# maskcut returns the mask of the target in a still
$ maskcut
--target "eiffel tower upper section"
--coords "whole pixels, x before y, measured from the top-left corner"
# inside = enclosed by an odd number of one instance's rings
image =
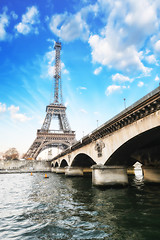
[[[61,44],[60,42],[56,42],[54,47],[55,51],[55,73],[54,77],[55,81],[54,90],[54,104],[59,104],[63,102],[62,95],[62,90],[61,73],[61,63],[60,56]]]
[[[37,130],[37,136],[30,148],[28,150],[26,154],[26,158],[29,159],[36,159],[40,152],[48,148],[54,147],[58,147],[62,149],[64,149],[68,147],[74,143],[75,141],[75,132],[71,130],[66,114],[66,108],[63,104],[62,93],[61,70],[61,63],[60,56],[61,44],[60,42],[56,42],[54,47],[55,51],[55,64],[54,85],[54,97],[53,102],[49,104],[46,108],[46,115],[43,124],[41,128]],[[51,125],[51,123],[55,118],[58,122],[59,128],[58,130],[54,129],[50,129]]]
[[[54,118],[58,117],[59,125],[59,131],[62,131],[63,133],[67,131],[70,132],[71,130],[69,123],[66,116],[66,111],[65,113],[66,108],[63,104],[62,91],[61,69],[61,61],[60,56],[61,44],[60,42],[56,42],[54,47],[55,51],[55,65],[54,84],[54,96],[53,103],[52,103],[46,107],[46,111],[47,113],[44,122],[40,131],[43,132],[43,131],[47,131],[51,128],[50,127],[52,120],[52,118]]]

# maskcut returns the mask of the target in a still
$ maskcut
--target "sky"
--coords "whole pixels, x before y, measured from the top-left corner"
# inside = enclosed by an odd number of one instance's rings
[[[61,56],[63,97],[68,119],[72,129],[76,131],[76,136],[78,140],[123,110],[129,106],[154,89],[159,86],[160,70],[160,0],[154,0],[57,0],[28,0],[24,1],[18,0],[0,0],[0,153],[14,146],[20,153],[25,153],[36,137],[36,133],[41,127],[46,114],[46,106],[52,101],[54,68],[55,59],[54,44],[58,39],[62,45]]]

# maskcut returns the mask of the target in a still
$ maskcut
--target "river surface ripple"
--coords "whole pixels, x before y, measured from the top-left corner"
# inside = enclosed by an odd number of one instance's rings
[[[32,240],[41,239],[46,240],[55,239],[99,239],[122,240],[160,239],[160,190],[159,185],[145,185],[142,177],[134,177],[130,178],[130,183],[127,188],[117,189],[98,189],[92,186],[91,178],[67,178],[63,175],[59,175],[52,173],[48,173],[49,178],[44,178],[44,174],[40,173],[33,173],[33,176],[28,173],[21,174],[0,174],[0,239],[5,240],[13,239],[14,240]]]

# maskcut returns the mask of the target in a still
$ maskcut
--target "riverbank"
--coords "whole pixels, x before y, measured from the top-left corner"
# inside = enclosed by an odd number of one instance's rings
[[[38,160],[35,161],[31,160],[0,160],[0,173],[19,173],[36,172],[50,172],[51,170],[51,163],[50,161]]]

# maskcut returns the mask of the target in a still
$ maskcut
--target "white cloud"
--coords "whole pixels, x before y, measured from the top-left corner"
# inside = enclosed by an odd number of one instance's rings
[[[79,89],[83,90],[87,90],[87,88],[85,87],[79,87]]]
[[[45,18],[45,22],[48,22],[49,20],[49,16],[46,16]]]
[[[139,81],[137,86],[140,87],[144,86],[144,82],[140,81]]]
[[[53,78],[55,74],[55,50],[53,50],[54,42],[53,44],[52,42],[53,46],[51,48],[50,46],[50,51],[46,52],[44,56],[44,62],[46,66],[47,64],[47,72],[46,74],[46,70],[45,68],[45,72],[44,76],[42,73],[41,77],[44,78],[42,77],[46,77],[50,76],[48,77]],[[66,68],[64,63],[61,60],[61,72],[64,74],[69,74],[69,72]],[[53,41],[51,40],[47,40],[51,42]]]
[[[146,75],[150,73],[151,69],[146,67],[143,62],[144,54],[141,50],[149,39],[158,32],[159,27],[158,10],[156,7],[157,2],[146,0],[137,1],[129,0],[124,1],[122,0],[115,1],[107,0],[109,1],[99,0],[99,4],[103,10],[104,15],[106,11],[106,15],[102,20],[106,22],[106,26],[102,30],[100,35],[94,35],[90,36],[89,41],[92,51],[92,56],[93,62],[97,62],[110,68],[114,68],[123,71],[127,72],[134,71],[139,71]]]
[[[94,112],[94,115],[99,115],[99,112]]]
[[[25,35],[29,34],[30,32],[34,32],[36,34],[38,33],[38,29],[36,25],[39,24],[40,20],[39,19],[39,13],[38,9],[34,6],[30,7],[28,7],[27,10],[26,14],[23,14],[22,17],[22,21],[15,26],[15,28],[17,31],[17,32],[22,34]]]
[[[92,56],[93,62],[97,62],[103,65],[105,65],[111,68],[111,67],[128,72],[132,70],[133,71],[137,70],[142,71],[146,75],[152,70],[146,67],[145,67],[141,61],[141,57],[142,53],[137,51],[135,47],[133,45],[125,48],[122,48],[122,46],[114,46],[114,42],[112,39],[111,43],[107,38],[102,38],[97,35],[96,35],[89,37],[89,43],[92,49]]]
[[[155,43],[154,47],[155,51],[160,52],[160,40],[159,40]]]
[[[77,92],[78,90],[79,94],[82,94],[84,90],[87,90],[87,88],[82,86],[78,87],[77,88]],[[81,92],[81,90],[82,90],[82,91]]]
[[[12,12],[10,13],[12,17],[12,18],[16,20],[18,17],[18,16],[14,11],[10,11]]]
[[[89,35],[89,28],[85,20],[83,20],[80,12],[76,13],[78,14],[71,14],[69,15],[68,13],[60,14],[53,15],[51,21],[49,25],[52,32],[61,38],[66,42],[75,40],[75,39],[79,38],[83,40],[87,40]]]
[[[23,34],[24,35],[28,34],[31,30],[31,29],[30,25],[22,23],[21,21],[19,24],[15,26],[15,27],[19,33]]]
[[[157,75],[156,74],[155,81],[159,81],[159,76]]]
[[[112,75],[112,80],[115,82],[123,83],[126,82],[131,82],[134,80],[130,78],[121,74],[117,73],[118,74]]]
[[[108,96],[113,93],[119,91],[123,88],[127,88],[124,86],[115,85],[111,85],[107,87],[105,94]]]
[[[145,52],[146,55],[150,53],[150,50],[148,49],[146,49]]]
[[[87,111],[84,109],[80,109],[80,113],[81,112],[85,114],[87,114]]]
[[[6,110],[6,104],[2,104],[0,101],[0,113],[3,112],[7,111]]]
[[[1,15],[0,13],[0,41],[3,41],[7,39],[9,35],[7,34],[6,29],[8,27],[9,23],[9,16],[7,16],[5,8],[4,11]]]
[[[44,58],[47,59],[48,63],[49,64],[53,64],[55,59],[55,50],[50,49],[52,50],[47,52],[46,51]]]
[[[141,72],[145,75],[149,75],[152,69],[145,66],[143,60],[145,60],[146,49],[145,48],[146,42],[150,40],[154,34],[158,33],[160,23],[158,12],[160,9],[160,5],[158,1],[146,0],[137,1],[131,0],[114,0],[116,1],[108,0],[98,0],[96,4],[87,6],[83,8],[77,13],[73,14],[66,12],[62,14],[57,14],[53,15],[49,24],[51,31],[65,41],[72,41],[76,39],[87,40],[91,47],[93,62],[97,62],[110,68],[114,68],[128,73],[132,71],[137,72]],[[94,17],[101,18],[101,21],[104,25],[103,29],[98,29],[99,34],[89,35],[91,34],[90,30],[92,21],[90,16]],[[94,73],[95,75],[99,74],[102,69],[100,68],[95,69]],[[93,31],[94,33],[96,28],[95,28],[92,23]],[[152,62],[151,58],[147,60]],[[145,49],[143,53],[141,49]],[[90,19],[90,22],[87,20]]]
[[[74,14],[69,14],[71,13],[66,12],[62,14],[56,14],[52,16],[51,20],[49,25],[52,32],[62,39],[67,42],[72,41],[76,39],[80,39],[84,41],[87,41],[90,33],[89,26],[87,23],[87,18],[89,14],[93,14],[91,15],[94,17],[97,15],[98,11],[98,5],[97,3],[93,5],[91,5],[91,4],[83,8],[78,12]]]
[[[128,1],[130,6],[130,10],[128,14],[126,15],[125,22],[131,27],[137,28],[132,30],[135,31],[142,30],[142,33],[138,32],[140,33],[142,38],[146,35],[149,34],[151,34],[153,31],[158,29],[157,16],[155,4],[151,1],[145,0],[138,1],[134,1],[130,0],[131,1]]]
[[[158,65],[158,63],[154,55],[153,54],[151,55],[146,56],[146,61],[150,64],[154,64]]]
[[[61,61],[61,70],[63,74],[69,74],[69,72],[66,68],[64,63]]]
[[[69,71],[66,69],[62,69],[63,74],[69,74]]]
[[[95,69],[94,74],[97,75],[102,71],[102,67],[99,67]]]
[[[70,104],[67,102],[65,102],[64,105],[66,107]]]
[[[11,105],[12,106],[8,107],[9,112],[10,110],[11,118],[20,122],[25,122],[29,120],[31,119],[29,118],[24,114],[20,113],[18,113],[19,111],[19,106],[15,107],[17,106]]]
[[[50,65],[49,63],[48,68],[48,76],[52,78],[54,77],[55,71],[55,67]]]

